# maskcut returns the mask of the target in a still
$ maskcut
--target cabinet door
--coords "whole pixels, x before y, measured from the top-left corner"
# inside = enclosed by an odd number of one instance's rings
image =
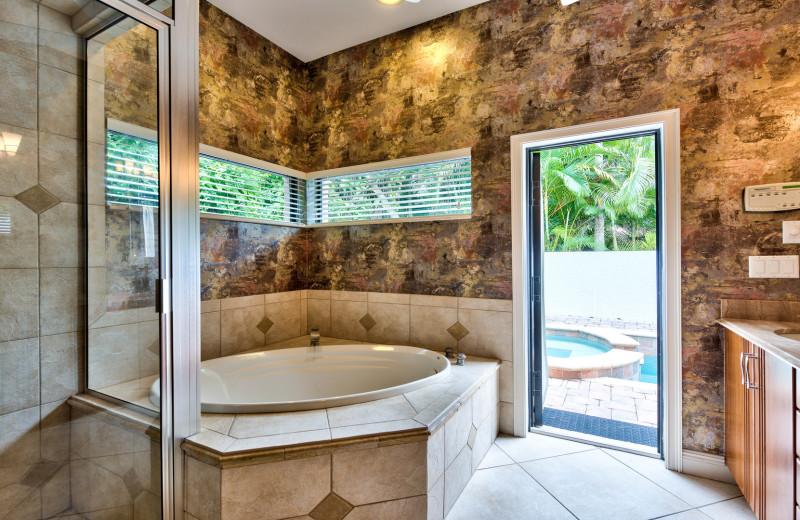
[[[794,380],[792,367],[775,357],[762,351],[759,355],[763,359],[764,373],[763,385],[765,442],[764,463],[765,476],[764,501],[766,512],[765,518],[769,520],[793,520],[795,504],[794,489],[794,451]]]
[[[742,383],[742,370],[741,357],[745,350],[745,341],[739,336],[726,329],[725,334],[725,455],[726,463],[744,495],[748,496],[749,484],[749,465],[747,461],[750,454],[747,444],[747,428],[745,394],[745,389]]]

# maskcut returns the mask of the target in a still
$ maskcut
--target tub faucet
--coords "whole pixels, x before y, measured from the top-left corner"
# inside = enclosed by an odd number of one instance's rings
[[[310,345],[313,346],[319,346],[320,342],[320,334],[319,329],[311,329],[310,334]]]

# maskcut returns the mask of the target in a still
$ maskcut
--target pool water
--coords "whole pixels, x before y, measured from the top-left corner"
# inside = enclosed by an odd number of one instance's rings
[[[642,364],[641,369],[639,381],[656,384],[658,382],[657,369],[657,356],[645,356],[643,366]]]
[[[548,357],[562,358],[579,357],[589,356],[602,354],[609,351],[609,347],[594,341],[578,338],[559,336],[546,336],[546,345]]]

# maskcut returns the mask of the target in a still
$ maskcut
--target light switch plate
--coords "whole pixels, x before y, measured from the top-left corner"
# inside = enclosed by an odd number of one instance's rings
[[[783,221],[783,244],[800,244],[800,221]]]
[[[796,255],[777,255],[773,256],[749,256],[749,278],[800,278],[800,256]]]

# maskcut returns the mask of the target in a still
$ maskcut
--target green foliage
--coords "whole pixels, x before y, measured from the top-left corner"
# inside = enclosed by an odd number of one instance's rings
[[[542,182],[544,210],[547,217],[545,223],[546,251],[624,250],[656,250],[656,194],[655,141],[652,136],[647,136],[543,151],[541,155]]]

